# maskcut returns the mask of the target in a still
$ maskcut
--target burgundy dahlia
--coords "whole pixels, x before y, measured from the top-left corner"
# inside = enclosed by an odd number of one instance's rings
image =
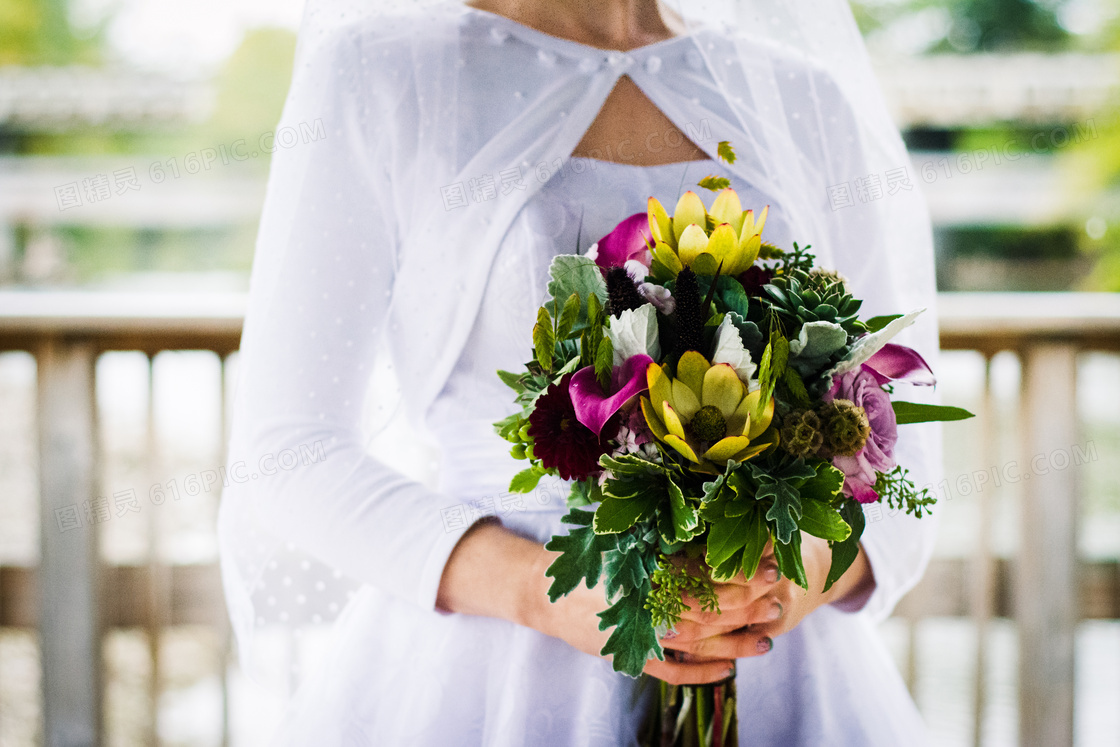
[[[572,372],[564,375],[558,383],[553,384],[537,399],[535,407],[529,418],[530,426],[528,432],[534,443],[533,451],[545,468],[556,468],[563,479],[579,480],[599,473],[601,469],[598,464],[599,456],[612,450],[608,442],[618,434],[619,418],[614,416],[605,424],[600,437],[577,420],[569,390]]]
[[[748,296],[757,296],[761,295],[763,286],[771,282],[773,278],[773,273],[757,265],[753,265],[737,277]]]

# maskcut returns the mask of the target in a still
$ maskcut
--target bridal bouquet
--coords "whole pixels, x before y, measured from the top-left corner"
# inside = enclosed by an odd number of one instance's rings
[[[970,417],[966,410],[892,400],[895,381],[933,385],[932,370],[915,350],[888,342],[921,312],[860,319],[860,305],[838,273],[818,267],[807,248],[780,249],[761,240],[768,210],[745,210],[726,180],[709,176],[699,185],[718,193],[709,207],[691,190],[679,199],[672,216],[651,196],[647,212],[628,217],[584,255],[559,255],[551,264],[547,298],[533,329],[534,358],[521,373],[498,372],[516,394],[521,411],[494,425],[528,467],[512,478],[511,491],[532,491],[544,474],[571,480],[567,534],[553,537],[547,548],[562,553],[548,570],[553,602],[584,581],[589,588],[604,581],[610,606],[600,614],[602,629],[615,628],[602,651],[617,670],[637,678],[649,658],[665,656],[658,639],[680,620],[685,592],[710,611],[719,611],[712,583],[753,576],[769,541],[781,573],[805,588],[807,583],[800,552],[802,532],[827,540],[833,553],[826,589],[854,562],[865,521],[861,505],[878,501],[920,516],[935,502],[927,490],[918,490],[893,455],[898,425]]]

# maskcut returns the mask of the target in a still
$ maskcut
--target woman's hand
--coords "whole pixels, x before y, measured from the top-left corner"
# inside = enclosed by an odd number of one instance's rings
[[[492,521],[477,523],[459,540],[444,568],[436,604],[438,610],[505,619],[560,639],[577,649],[597,657],[612,632],[599,630],[599,614],[609,606],[602,582],[591,590],[582,584],[555,603],[550,603],[547,592],[552,580],[544,572],[558,555]],[[673,684],[696,684],[718,682],[733,674],[734,662],[732,656],[721,655],[678,661],[667,655],[665,661],[648,660],[644,672]],[[761,593],[747,584],[721,591],[729,610],[741,608],[750,594]],[[704,621],[705,613],[700,613],[689,629],[704,638],[726,632],[728,618],[721,619],[713,626]],[[693,610],[699,610],[698,604],[692,600]]]
[[[612,630],[600,631],[598,614],[609,606],[603,582],[589,590],[583,583],[554,603],[548,602],[547,591],[551,579],[545,577],[544,572],[558,554],[542,550],[534,577],[541,580],[532,594],[539,600],[535,613],[526,621],[529,627],[562,640],[581,651],[598,657]],[[674,660],[667,650],[665,660],[649,659],[644,668],[644,673],[673,684],[705,684],[724,681],[734,673],[734,660],[729,657],[695,657],[685,661]]]
[[[767,546],[757,571],[749,582],[741,575],[728,583],[714,585],[720,601],[720,613],[701,611],[696,599],[684,599],[692,609],[685,612],[676,628],[677,634],[662,638],[663,645],[678,652],[686,661],[696,659],[737,658],[767,653],[772,647],[774,637],[794,629],[805,617],[819,606],[866,594],[874,585],[873,574],[861,548],[850,569],[826,592],[822,591],[832,560],[831,549],[826,541],[803,533],[801,549],[809,589],[804,589],[788,578],[780,578],[771,545]]]

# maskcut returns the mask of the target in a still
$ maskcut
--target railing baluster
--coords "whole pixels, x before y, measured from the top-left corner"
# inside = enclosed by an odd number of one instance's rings
[[[1059,450],[1068,453],[1077,442],[1076,345],[1044,342],[1027,347],[1023,355],[1022,426],[1023,481],[1022,530],[1017,559],[1017,618],[1019,634],[1020,744],[1024,747],[1060,747],[1073,744],[1075,631],[1078,618],[1078,589],[1076,527],[1078,512],[1078,469],[1054,469],[1050,463]]]
[[[84,513],[95,497],[97,460],[94,373],[95,347],[91,342],[50,336],[37,348],[41,558],[38,576],[40,610],[39,623],[44,703],[44,744],[48,747],[89,747],[100,743],[102,666],[101,647],[100,582],[97,527]],[[75,510],[81,526],[64,530],[59,516],[73,516]]]
[[[160,656],[161,633],[168,617],[169,606],[167,570],[162,564],[160,556],[159,506],[155,506],[152,510],[146,512],[148,543],[147,608],[146,633],[149,652],[150,674],[148,685],[148,730],[146,738],[149,747],[159,747],[159,710],[161,691],[162,670]],[[155,357],[147,355],[148,373],[146,438],[146,461],[149,486],[162,481],[159,470],[160,454],[155,407]]]
[[[983,730],[986,701],[987,634],[994,604],[994,568],[991,539],[994,497],[992,493],[994,485],[979,486],[976,496],[978,516],[977,527],[977,536],[972,564],[971,610],[976,632],[976,671],[973,696],[973,729],[972,742],[977,747],[983,743]],[[981,456],[984,468],[989,469],[996,465],[998,455],[996,419],[993,403],[991,383],[992,359],[985,356],[984,378],[981,407],[979,414],[981,433]]]
[[[229,670],[232,659],[233,645],[232,627],[227,618],[222,620],[221,627],[220,675],[222,707],[222,747],[229,747],[231,742],[230,723],[231,718]],[[229,354],[219,353],[219,398],[220,416],[219,420],[220,436],[218,443],[218,464],[224,464],[226,451],[225,446],[228,442],[229,432],[229,407],[227,378],[229,374]],[[221,500],[221,487],[219,486],[219,500]]]

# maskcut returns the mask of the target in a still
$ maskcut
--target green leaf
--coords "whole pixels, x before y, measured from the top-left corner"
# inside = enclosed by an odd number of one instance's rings
[[[654,473],[667,474],[667,469],[662,465],[651,461],[635,454],[622,454],[616,457],[605,455],[600,457],[599,464],[617,477],[644,477]]]
[[[726,178],[710,175],[703,178],[696,184],[701,187],[713,191],[718,191],[730,187],[730,180]]]
[[[581,331],[585,324],[589,323],[591,298],[595,297],[601,307],[607,298],[606,284],[602,274],[595,262],[585,256],[570,254],[559,254],[554,257],[549,270],[551,279],[548,285],[549,296],[545,305],[554,304],[557,309],[575,293],[581,300],[581,309],[572,327],[572,331]]]
[[[903,316],[903,314],[893,314],[873,317],[863,322],[864,325],[870,333],[876,332],[887,326],[890,322]],[[844,314],[851,313],[844,309],[840,309]]]
[[[801,554],[801,533],[795,532],[788,543],[774,542],[773,548],[780,572],[803,588],[808,588],[808,583],[806,577]]]
[[[752,514],[752,521],[747,533],[747,539],[744,547],[741,568],[745,578],[749,580],[756,572],[767,543],[770,539],[770,532],[760,510],[754,510]]]
[[[783,381],[794,403],[803,408],[808,409],[812,408],[812,404],[800,374],[793,367],[787,367],[783,377]]]
[[[736,552],[742,549],[747,543],[754,516],[758,510],[745,513],[741,516],[729,518],[711,523],[707,540],[707,546],[705,559],[709,567],[714,569],[724,563]]]
[[[772,498],[773,502],[766,514],[766,518],[775,522],[775,535],[780,543],[789,543],[791,537],[797,534],[798,522],[802,514],[802,508],[799,491],[786,480],[781,478],[775,479],[771,477],[761,483],[756,494],[757,499]]]
[[[865,526],[865,518],[861,504],[852,500],[844,503],[840,510],[841,517],[851,526],[851,532],[847,538],[840,542],[830,543],[832,551],[832,561],[823,590],[827,591],[844,573],[851,565],[857,557],[859,549],[859,541]]]
[[[562,519],[565,523],[578,525],[566,535],[554,535],[544,548],[561,553],[546,571],[545,575],[554,579],[549,589],[549,599],[553,602],[577,587],[582,580],[586,581],[587,588],[592,588],[597,584],[602,571],[602,553],[616,543],[613,537],[598,535],[592,530],[593,512],[573,509]]]
[[[801,530],[811,535],[834,542],[839,542],[844,540],[850,535],[851,529],[843,519],[840,513],[829,505],[816,500],[802,500],[802,515],[798,526]]]
[[[827,504],[832,502],[840,493],[844,482],[844,473],[829,464],[819,466],[815,476],[803,483],[798,489],[803,503],[811,500],[820,501]]]
[[[668,491],[672,534],[666,536],[666,532],[662,532],[667,542],[685,542],[699,534],[702,529],[696,509],[689,504],[680,488],[670,479],[666,480]]]
[[[613,368],[613,344],[609,336],[603,335],[598,347],[594,365],[596,377],[600,386],[604,392],[609,391],[612,370]]]
[[[538,311],[537,321],[533,329],[533,339],[536,359],[544,371],[551,372],[553,365],[553,355],[554,339],[551,318],[546,308],[542,306]]]
[[[615,534],[631,528],[635,523],[652,515],[657,503],[657,494],[643,491],[637,495],[625,500],[609,496],[605,496],[595,513],[593,525],[596,534]]]
[[[544,470],[538,467],[532,467],[519,472],[511,479],[510,488],[510,492],[523,493],[528,493],[535,489],[541,478],[545,474]]]
[[[576,293],[572,293],[565,303],[560,315],[556,334],[557,340],[564,340],[570,335],[578,319],[581,308],[581,302],[580,298]]]
[[[620,538],[619,549],[604,552],[604,577],[608,599],[613,599],[620,594],[629,594],[649,585],[649,575],[645,555],[647,546],[643,543],[634,543],[622,550],[621,538],[629,535],[624,535]]]
[[[736,155],[729,141],[720,141],[717,146],[717,156],[729,164],[733,164],[736,159]]]
[[[527,389],[522,379],[522,375],[503,370],[498,370],[497,373],[502,382],[519,393],[523,392]]]
[[[602,327],[602,319],[604,312],[604,306],[598,296],[590,296],[587,301],[587,319],[588,325]]]
[[[961,408],[955,407],[896,401],[892,403],[898,425],[928,422],[964,420],[975,416],[974,414]]]
[[[570,492],[566,500],[567,506],[571,508],[579,506],[587,506],[594,502],[598,502],[601,498],[592,499],[590,494],[592,483],[595,487],[599,487],[596,480],[592,479],[581,480],[573,481]]]
[[[751,417],[761,417],[762,411],[770,400],[775,390],[777,382],[784,374],[787,365],[789,353],[789,343],[775,327],[771,332],[770,340],[763,354],[759,370],[759,382],[762,393],[760,397],[758,410]]]
[[[664,655],[656,634],[650,611],[644,608],[645,599],[648,594],[648,588],[620,597],[609,609],[597,614],[600,618],[599,629],[604,631],[613,626],[614,630],[599,653],[604,656],[613,656],[612,665],[614,670],[635,678],[640,676],[647,660],[651,658],[664,659]]]

